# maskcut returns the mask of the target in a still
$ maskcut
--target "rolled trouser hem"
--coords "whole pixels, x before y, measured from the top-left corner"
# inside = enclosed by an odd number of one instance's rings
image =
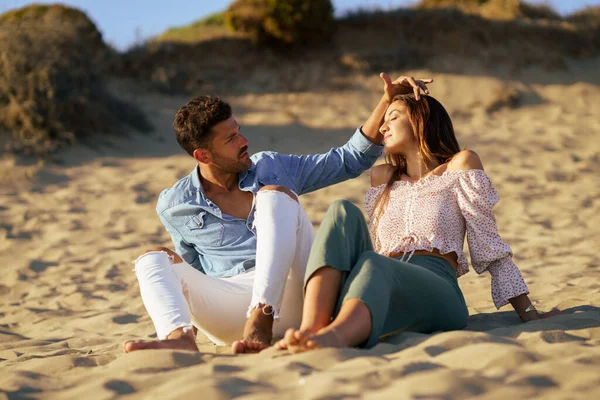
[[[275,321],[280,319],[279,309],[274,306],[270,302],[258,299],[260,300],[253,300],[250,305],[247,311],[246,316],[248,318],[252,315],[252,311],[260,307],[260,304],[263,304],[262,310],[263,314],[268,315],[272,315],[274,320]],[[264,311],[270,308],[272,312]]]
[[[351,299],[357,299],[365,305],[369,311],[371,319],[371,331],[366,341],[362,343],[357,346],[358,347],[369,349],[376,345],[382,333],[383,327],[384,322],[385,324],[385,318],[382,319],[375,310],[377,310],[376,306],[377,302],[376,300],[370,301],[362,297],[350,294],[344,297],[344,303]]]
[[[184,333],[188,332],[189,331],[193,331],[193,325],[189,323],[177,323],[166,327],[159,332],[157,330],[157,338],[160,340],[165,340],[167,339],[169,334],[180,328],[183,328]]]

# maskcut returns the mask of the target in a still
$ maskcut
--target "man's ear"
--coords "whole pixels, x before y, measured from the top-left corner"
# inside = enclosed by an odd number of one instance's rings
[[[202,148],[198,148],[194,150],[193,155],[193,156],[198,162],[206,164],[210,162],[211,160],[211,154],[209,150],[207,149]]]

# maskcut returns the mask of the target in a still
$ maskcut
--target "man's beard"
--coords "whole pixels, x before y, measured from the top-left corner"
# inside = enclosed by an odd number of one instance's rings
[[[224,172],[229,173],[240,173],[244,172],[250,168],[252,164],[249,159],[245,160],[241,160],[239,157],[235,159],[225,158],[213,153],[212,162],[217,166]],[[240,151],[240,155],[244,153],[248,149],[246,147]]]

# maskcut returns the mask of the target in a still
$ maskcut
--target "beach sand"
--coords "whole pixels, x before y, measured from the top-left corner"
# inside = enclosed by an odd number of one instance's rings
[[[159,192],[190,172],[195,162],[178,148],[171,127],[173,115],[189,99],[123,89],[118,92],[141,106],[156,125],[152,134],[104,135],[61,152],[53,162],[35,163],[6,157],[0,161],[0,266],[0,398],[105,399],[127,394],[131,398],[278,398],[484,399],[529,398],[557,399],[600,398],[600,160],[600,72],[597,61],[571,64],[571,73],[530,70],[515,77],[497,74],[461,75],[420,70],[401,73],[437,79],[430,89],[451,113],[460,144],[479,154],[502,199],[495,210],[501,235],[510,244],[537,307],[544,312],[558,306],[565,314],[551,319],[521,324],[510,305],[496,311],[491,300],[489,274],[479,275],[472,271],[459,279],[471,316],[469,326],[461,331],[431,334],[400,333],[371,349],[325,349],[292,356],[271,348],[257,355],[233,356],[229,348],[215,346],[199,334],[200,354],[181,351],[155,350],[122,354],[122,341],[156,336],[142,303],[131,260],[155,245],[173,247],[154,210]],[[266,150],[300,154],[320,152],[344,143],[367,118],[380,95],[380,78],[373,76],[312,92],[251,94],[228,98],[250,144],[250,153]],[[369,184],[367,172],[359,178],[303,196],[301,200],[316,228],[332,200],[346,198],[361,206]],[[521,102],[515,108],[493,104],[508,89],[519,91]]]

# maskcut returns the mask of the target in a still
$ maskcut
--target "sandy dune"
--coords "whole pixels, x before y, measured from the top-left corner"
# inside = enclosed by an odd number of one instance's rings
[[[171,244],[154,211],[157,194],[193,168],[193,161],[178,148],[170,127],[174,113],[188,99],[129,91],[126,96],[142,105],[157,128],[151,135],[109,136],[70,148],[48,164],[29,164],[6,158],[0,161],[0,266],[0,398],[111,398],[120,394],[136,398],[181,398],[187,394],[199,398],[358,398],[485,399],[526,398],[567,399],[600,397],[600,184],[600,72],[597,61],[571,65],[571,73],[532,70],[518,76],[452,75],[426,71],[409,71],[411,75],[436,77],[432,92],[452,114],[460,144],[478,152],[502,199],[496,211],[502,237],[510,244],[539,309],[562,308],[566,314],[552,319],[521,324],[509,306],[497,312],[491,301],[489,275],[479,276],[472,271],[459,280],[472,316],[467,330],[427,335],[406,333],[397,335],[369,351],[353,349],[328,349],[292,356],[270,349],[258,355],[236,356],[199,336],[200,354],[175,351],[146,351],[123,355],[120,344],[126,339],[155,337],[153,327],[140,298],[131,260],[151,246]],[[307,154],[342,144],[368,115],[379,95],[379,77],[356,79],[314,93],[248,95],[230,98],[253,152],[266,149]],[[366,174],[357,179],[303,196],[302,200],[316,228],[332,200],[345,197],[360,205],[369,182]],[[521,92],[521,104],[515,108],[501,107],[492,113],[486,111],[507,87]]]

